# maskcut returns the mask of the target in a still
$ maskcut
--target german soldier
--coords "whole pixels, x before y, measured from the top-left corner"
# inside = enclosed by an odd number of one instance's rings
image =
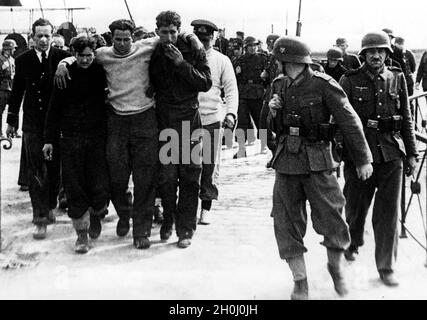
[[[288,262],[294,278],[295,284],[291,299],[308,299],[308,286],[304,256],[306,250],[303,240],[306,231],[307,217],[305,209],[307,199],[310,203],[313,225],[316,232],[324,236],[323,244],[327,249],[328,262],[327,267],[332,277],[336,292],[340,295],[345,295],[347,291],[341,268],[342,253],[350,243],[349,229],[341,214],[346,202],[333,171],[338,167],[331,154],[331,138],[333,131],[333,126],[330,121],[332,115],[343,132],[356,164],[358,177],[363,180],[368,179],[372,172],[372,156],[362,130],[362,124],[350,104],[344,92],[335,80],[329,76],[312,70],[309,66],[312,62],[308,45],[299,38],[283,37],[276,41],[273,52],[282,67],[284,74],[273,81],[270,104],[269,124],[276,133],[278,144],[272,166],[276,171],[276,176],[273,194],[273,206],[274,226],[280,257]]]
[[[259,128],[260,117],[263,101],[262,101],[264,93],[263,79],[261,77],[262,73],[267,67],[268,60],[266,55],[256,53],[257,40],[253,37],[250,36],[244,39],[245,54],[238,59],[234,65],[239,91],[238,123],[237,128],[243,130],[245,134],[245,138],[247,137],[251,122],[251,116],[254,121],[257,128]],[[239,151],[235,154],[234,158],[242,157],[246,157],[245,143],[244,139],[239,139]]]
[[[362,40],[362,48],[360,54],[365,57],[365,62],[360,69],[348,72],[341,80],[341,84],[362,121],[366,138],[369,144],[373,157],[373,175],[369,180],[362,182],[357,178],[354,161],[344,151],[345,172],[345,182],[344,193],[347,200],[346,215],[351,235],[351,245],[345,255],[348,260],[354,260],[359,247],[363,245],[363,237],[365,220],[374,195],[376,193],[372,219],[376,245],[375,252],[376,265],[382,281],[389,286],[394,286],[398,284],[393,275],[393,268],[397,250],[397,223],[401,194],[403,163],[405,156],[407,161],[405,167],[406,174],[412,175],[416,164],[417,151],[415,145],[414,128],[410,112],[405,77],[401,70],[395,67],[385,67],[385,62],[392,50],[389,38],[386,33],[381,31],[366,34]]]
[[[340,48],[342,50],[343,54],[343,66],[350,70],[351,69],[358,69],[361,65],[359,58],[355,55],[347,52],[348,44],[347,40],[344,38],[339,38],[337,39],[336,40],[336,47]]]
[[[342,65],[343,59],[343,53],[341,49],[336,47],[332,48],[327,51],[327,61],[324,67],[325,71],[325,73],[331,76],[332,77],[338,82],[348,69],[346,68]]]
[[[12,88],[12,84],[15,72],[15,63],[13,55],[16,50],[17,46],[16,42],[13,40],[4,40],[2,47],[2,51],[0,55],[0,133],[3,138],[2,122],[2,116],[9,99]]]

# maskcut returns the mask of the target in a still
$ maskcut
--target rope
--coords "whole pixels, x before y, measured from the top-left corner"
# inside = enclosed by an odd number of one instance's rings
[[[413,239],[417,244],[427,252],[427,247],[422,244],[410,231],[404,224],[403,226],[406,231]],[[402,223],[401,219],[399,219],[400,223]]]

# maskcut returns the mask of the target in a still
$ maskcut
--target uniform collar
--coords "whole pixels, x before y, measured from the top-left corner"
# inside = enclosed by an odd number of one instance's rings
[[[305,69],[298,75],[296,79],[292,80],[291,78],[287,77],[286,76],[287,81],[286,86],[288,88],[292,86],[298,86],[306,80],[311,78],[312,77],[314,73],[308,65],[307,65]]]
[[[369,69],[366,64],[367,63],[364,63],[361,68],[368,77],[372,80],[373,80],[378,76],[381,80],[385,80],[386,78],[386,74],[385,76],[386,71],[386,67],[384,66],[378,75],[373,74]]]

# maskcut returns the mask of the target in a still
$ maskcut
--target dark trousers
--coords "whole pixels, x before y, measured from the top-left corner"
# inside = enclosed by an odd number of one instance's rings
[[[176,230],[178,238],[192,238],[197,226],[198,197],[200,188],[201,165],[189,164],[169,164],[167,165],[161,165],[159,184],[159,188],[162,200],[164,220],[163,225],[171,228],[175,219]],[[176,195],[179,189],[179,196]]]
[[[201,176],[200,199],[203,201],[210,201],[218,199],[218,184],[220,160],[221,146],[222,137],[221,130],[221,122],[217,122],[203,127],[205,131],[203,139],[203,166]],[[205,134],[210,134],[208,139]]]
[[[92,137],[67,137],[61,139],[62,176],[62,180],[68,203],[68,216],[73,219],[81,219],[90,207],[94,212],[98,212],[107,206],[109,198],[109,178],[105,152],[105,139]]]
[[[159,168],[158,159],[158,135],[157,122],[154,109],[150,109],[140,114],[127,116],[120,116],[110,112],[108,123],[107,156],[107,161],[109,168],[111,184],[111,199],[119,217],[123,219],[133,218],[133,234],[134,238],[141,237],[149,237],[151,233],[152,220],[154,212],[155,198],[157,186]],[[131,204],[127,193],[129,181],[131,173],[133,178],[134,188],[134,200]]]
[[[305,208],[307,199],[310,203],[312,223],[314,228],[317,233],[324,236],[323,245],[330,249],[343,250],[347,248],[350,242],[350,237],[348,227],[342,216],[342,211],[345,204],[345,200],[336,178],[332,173],[326,172],[313,173],[305,175],[288,175],[275,172],[276,176],[273,194],[273,206],[274,228],[280,256],[283,259],[289,259],[297,257],[304,254],[307,250],[304,245],[303,239],[306,233],[307,219],[307,214]]]
[[[363,234],[366,217],[373,198],[376,191],[372,220],[375,239],[375,257],[378,270],[385,270],[392,271],[397,254],[397,247],[398,233],[397,229],[398,217],[400,209],[402,178],[403,172],[403,163],[401,159],[381,164],[374,164],[374,169],[372,177],[364,182],[357,178],[356,169],[350,165],[346,165],[344,170],[345,180],[344,194],[347,200],[346,208],[346,218],[350,228],[351,240],[351,249],[355,250],[364,244]]]
[[[244,130],[246,138],[247,136],[247,131],[251,126],[251,116],[253,119],[256,127],[259,128],[260,118],[263,103],[263,99],[239,99],[238,116],[238,121],[237,128]]]
[[[49,211],[55,209],[57,204],[57,197],[59,189],[59,183],[60,161],[59,157],[60,153],[58,144],[54,144],[53,161],[45,162],[42,152],[44,141],[42,134],[28,132],[24,132],[23,137],[28,168],[28,179],[29,193],[33,209],[33,223],[37,225],[44,225],[48,224]]]
[[[20,163],[18,181],[18,185],[23,186],[28,186],[28,171],[26,159],[25,144],[25,139],[22,139],[21,144],[21,148]]]

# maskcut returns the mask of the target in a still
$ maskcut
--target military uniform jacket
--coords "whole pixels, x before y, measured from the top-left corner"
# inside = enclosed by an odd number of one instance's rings
[[[411,115],[408,98],[406,82],[403,72],[399,69],[394,67],[385,67],[380,74],[376,76],[368,70],[365,64],[359,69],[354,71],[350,71],[342,78],[340,83],[347,94],[352,105],[362,121],[366,138],[369,144],[375,163],[387,162],[401,158],[405,155],[410,156],[417,156],[417,150],[415,144],[414,126]],[[402,116],[402,123],[400,132],[381,132],[373,128],[367,128],[368,120],[377,120],[380,118],[389,118],[393,116]],[[345,161],[352,160],[345,156]]]
[[[241,72],[236,74],[239,92],[239,97],[242,99],[262,99],[264,92],[263,81],[261,77],[260,77],[263,70],[267,69],[268,63],[268,57],[264,54],[259,54],[257,53],[252,55],[246,54],[243,55],[234,62],[234,66],[235,70],[240,66]]]
[[[2,54],[0,54],[0,90],[3,91],[11,91],[12,87],[12,83],[15,72],[15,65],[14,58],[12,57],[7,58]]]
[[[278,147],[273,160],[273,168],[280,173],[293,175],[298,174],[307,174],[314,172],[331,171],[339,165],[333,159],[330,141],[313,141],[303,137],[290,136],[284,129],[289,124],[287,115],[299,115],[301,119],[302,129],[308,129],[320,124],[329,123],[332,115],[342,131],[357,165],[368,164],[372,162],[372,156],[363,133],[362,124],[350,104],[343,90],[333,78],[325,74],[313,71],[308,66],[303,73],[292,82],[288,77],[281,76],[273,81],[271,96],[278,94],[283,102],[282,110],[278,111],[277,116],[273,118],[270,111],[268,119],[270,128],[276,133],[278,141]]]
[[[48,63],[46,70],[43,70],[42,65],[34,49],[25,52],[16,58],[16,72],[13,84],[9,105],[7,123],[17,129],[19,120],[19,112],[22,100],[24,97],[23,110],[23,131],[43,134],[45,118],[47,111],[53,87],[53,77],[59,62],[70,55],[68,52],[54,48],[51,48],[47,57]]]

